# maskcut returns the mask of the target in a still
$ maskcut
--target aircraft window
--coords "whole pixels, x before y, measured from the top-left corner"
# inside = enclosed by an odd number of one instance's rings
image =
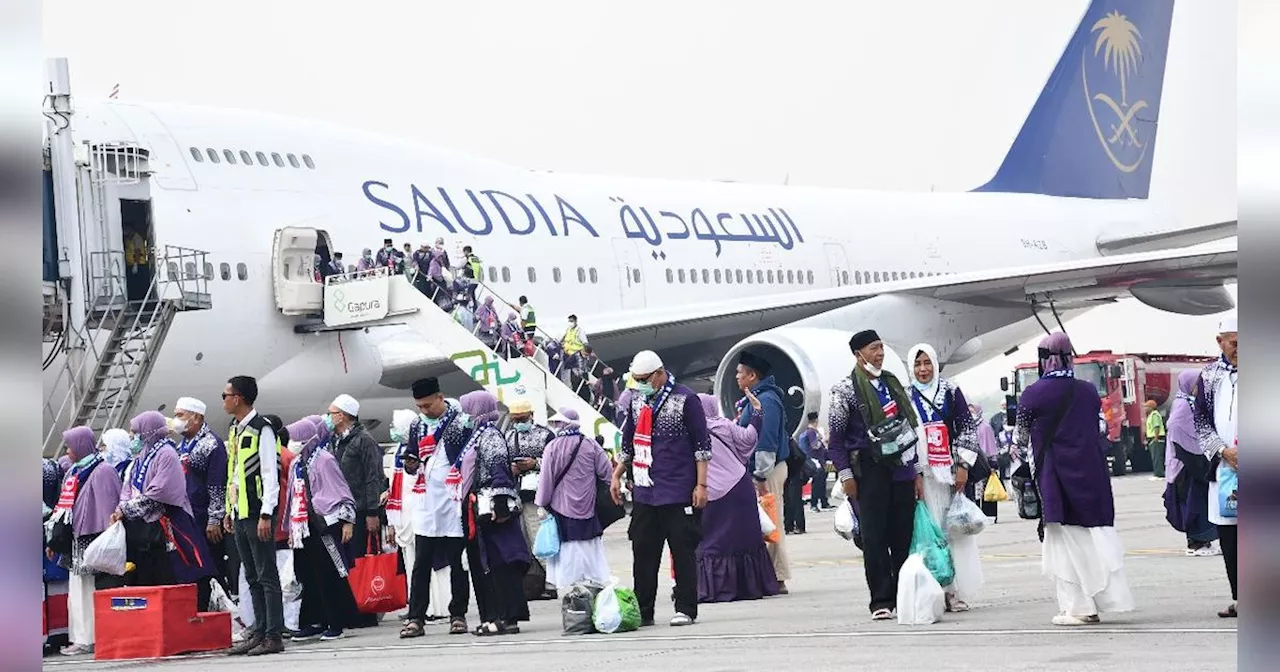
[[[197,276],[195,262],[186,262],[184,266],[186,273],[184,279],[193,279]]]
[[[710,284],[711,276],[709,270],[705,268],[701,270],[702,278],[702,282],[705,284]]]
[[[488,267],[489,275],[489,283],[496,283],[498,279],[498,273],[496,267],[492,266]]]
[[[756,269],[756,274],[757,284],[764,284],[765,280],[765,272],[761,269]]]
[[[248,271],[247,266],[244,262],[237,263],[237,276],[239,280],[243,281],[247,280],[248,276]]]
[[[303,154],[302,157],[303,162],[307,167],[309,169],[315,169],[315,164],[311,157],[307,154]]]
[[[220,158],[216,150],[210,148],[206,148],[206,153],[211,162],[216,164],[220,162]]]
[[[633,283],[638,284],[641,282],[641,274],[639,269],[632,269],[632,275]]]
[[[212,280],[214,275],[214,271],[212,263],[206,262],[204,265],[204,278],[207,280]]]
[[[257,161],[260,166],[268,166],[268,161],[266,155],[260,151],[256,151],[255,154]]]
[[[667,281],[670,284],[674,283],[674,274],[673,269],[667,268],[665,272]]]
[[[840,284],[845,285],[849,284],[849,271],[840,271]]]
[[[241,162],[245,165],[253,166],[253,159],[249,152],[244,150],[240,150],[239,155],[240,153]]]
[[[722,273],[721,269],[714,269],[714,281],[717,285],[722,283]]]
[[[767,279],[769,283],[773,283],[774,281],[774,273],[772,269],[767,270]]]
[[[289,153],[287,157],[290,164],[293,168],[300,168],[300,163],[295,155]]]
[[[590,282],[594,284],[598,282],[598,273],[596,268],[593,267],[589,269]]]
[[[794,272],[791,270],[787,270],[786,275],[788,284],[794,284],[795,281],[794,276]]]
[[[503,283],[509,283],[511,280],[511,276],[509,267],[504,266],[501,270],[501,275]]]
[[[805,271],[804,273],[807,277],[808,275],[809,283],[809,284],[813,285],[813,271]]]
[[[686,273],[685,269],[681,268],[682,269],[678,269],[678,275],[679,283],[684,284],[686,281]]]
[[[554,267],[552,272],[553,278],[554,283],[560,283],[562,279],[562,275],[561,271],[558,267]]]
[[[190,147],[190,152],[196,162],[203,162],[204,160],[203,155],[199,149],[195,147]]]
[[[754,280],[754,274],[748,270],[745,276],[747,284],[753,284]]]
[[[229,281],[231,278],[230,264],[223,262],[220,265],[220,276],[223,281]]]
[[[881,272],[878,271],[874,272],[874,282],[879,283],[881,280],[880,273]]]
[[[579,284],[586,284],[586,275],[584,267],[577,267],[577,277]]]
[[[737,269],[735,272],[736,282],[740,285],[743,281],[743,273],[741,269]],[[748,272],[748,283],[750,280]]]
[[[228,149],[223,149],[223,155],[227,163],[231,165],[236,165],[236,159],[235,155],[232,151]]]
[[[272,152],[271,156],[273,163],[278,167],[284,167],[284,162],[280,154]]]
[[[536,271],[534,267],[528,267],[528,278],[531,283],[536,282]]]
[[[698,274],[697,269],[690,269],[689,273],[690,283],[695,285],[698,281]]]
[[[897,281],[897,280],[901,279],[898,272],[894,271],[892,274],[893,280]],[[902,277],[905,277],[905,273],[904,276]]]

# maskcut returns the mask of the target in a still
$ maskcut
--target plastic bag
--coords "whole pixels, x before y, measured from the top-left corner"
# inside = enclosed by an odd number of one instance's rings
[[[592,618],[595,629],[599,632],[608,634],[616,632],[621,627],[623,618],[621,608],[616,589],[617,582],[614,578],[608,586],[599,593],[594,601]]]
[[[836,532],[841,538],[853,541],[858,548],[862,549],[862,541],[860,525],[860,521],[854,508],[852,501],[847,499],[836,509],[834,528]]]
[[[958,492],[954,495],[946,513],[945,520],[948,531],[956,534],[975,535],[983,531],[986,524],[986,516],[979,506],[962,493]]]
[[[560,548],[560,536],[558,530],[558,525],[554,516],[549,516],[541,522],[536,534],[532,550],[535,557],[545,560],[558,556]]]
[[[918,501],[916,507],[910,553],[921,555],[927,568],[940,585],[945,586],[950,585],[954,579],[954,567],[945,536],[935,523],[924,501]]]
[[[937,622],[945,611],[945,594],[943,588],[926,566],[923,556],[913,552],[907,559],[899,571],[896,608],[899,625],[927,625]]]
[[[637,596],[632,589],[622,588],[614,588],[617,600],[620,606],[621,618],[620,624],[615,632],[628,632],[638,630],[641,622],[640,609]]]
[[[993,472],[988,479],[986,485],[983,496],[983,501],[988,502],[1000,502],[1009,500],[1009,496],[1000,479],[998,474]]]
[[[767,538],[775,533],[777,527],[762,506],[758,501],[757,509],[760,525],[763,536]]]
[[[111,524],[111,525],[88,545],[84,552],[82,562],[84,566],[97,572],[121,576],[125,575],[126,552],[126,534],[122,520]]]
[[[583,582],[572,585],[562,598],[561,603],[563,634],[568,635],[584,635],[596,632],[593,620],[594,602],[604,587],[592,582]]]
[[[781,540],[781,536],[778,523],[779,519],[778,506],[775,496],[771,493],[767,493],[758,499],[758,507],[766,516],[761,518],[762,526],[762,532],[766,542],[776,544]],[[764,523],[765,518],[767,518],[773,529],[767,529]]]
[[[1219,515],[1224,518],[1237,518],[1238,496],[1238,472],[1224,464],[1219,470],[1217,475],[1219,504]]]

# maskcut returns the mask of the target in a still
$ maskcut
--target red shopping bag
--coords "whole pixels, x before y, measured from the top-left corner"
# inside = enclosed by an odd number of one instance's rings
[[[354,568],[349,571],[348,580],[355,601],[360,613],[367,614],[389,613],[404,609],[407,605],[407,577],[398,569],[398,554],[390,553],[382,553],[372,534],[369,537],[368,555],[356,559]]]

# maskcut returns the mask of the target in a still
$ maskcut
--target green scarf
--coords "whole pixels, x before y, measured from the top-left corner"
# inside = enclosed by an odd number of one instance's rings
[[[866,404],[867,410],[863,419],[869,429],[886,420],[883,408],[879,400],[878,394],[873,387],[871,380],[862,366],[856,364],[852,377],[857,392]],[[912,426],[919,425],[913,406],[900,383],[892,373],[887,371],[882,371],[881,378],[888,387],[890,396],[896,403],[899,410],[899,416],[905,418]]]

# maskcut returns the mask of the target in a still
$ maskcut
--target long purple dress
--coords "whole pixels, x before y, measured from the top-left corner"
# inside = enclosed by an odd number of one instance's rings
[[[754,451],[760,415],[756,414],[753,426],[741,427],[720,416],[718,402],[708,394],[699,396],[707,417],[707,426],[712,439],[712,459],[708,466],[708,503],[702,514],[703,537],[696,550],[699,603],[751,600],[778,594],[779,584],[760,529],[755,490],[751,472],[746,469],[746,462]]]
[[[1100,402],[1097,392],[1090,383],[1070,377],[1045,377],[1027,387],[1018,403],[1018,433],[1029,438],[1041,496],[1045,523],[1058,523],[1083,527],[1114,526],[1114,501],[1106,457],[1099,447],[1097,424]],[[1047,451],[1048,433],[1057,415],[1062,417]],[[1067,407],[1073,388],[1075,393]]]

